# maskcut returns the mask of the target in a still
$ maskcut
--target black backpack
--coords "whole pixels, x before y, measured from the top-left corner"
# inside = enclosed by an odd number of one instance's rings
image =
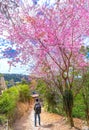
[[[41,107],[40,103],[36,103],[38,104],[35,104],[35,108],[34,109],[36,114],[40,114],[41,112]]]

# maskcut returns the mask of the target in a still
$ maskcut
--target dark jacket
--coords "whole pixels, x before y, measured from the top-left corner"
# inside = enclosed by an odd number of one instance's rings
[[[40,114],[41,112],[41,104],[38,102],[36,102],[34,106],[34,110],[36,114]]]

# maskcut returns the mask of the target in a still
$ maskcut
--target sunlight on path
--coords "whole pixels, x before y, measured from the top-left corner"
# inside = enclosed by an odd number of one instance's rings
[[[14,126],[13,130],[53,130],[48,128],[51,126],[47,125],[43,125],[42,121],[41,124],[41,126],[38,125],[36,128],[34,125],[34,110],[33,110],[24,116],[19,120],[18,119],[14,125]]]
[[[45,112],[42,110],[41,117],[41,125],[40,127],[37,123],[37,127],[34,126],[34,111],[32,106],[31,108],[28,113],[26,113],[19,121],[18,119],[14,125],[14,126],[13,130],[70,130],[70,127],[69,126],[63,118],[62,116],[56,114]],[[82,121],[78,119],[76,119],[77,126],[81,124],[82,127]],[[78,129],[77,129],[73,127],[71,130],[80,130]],[[80,126],[79,128],[81,128]]]
[[[51,130],[48,128],[44,128],[43,123],[41,121],[41,126],[37,125],[37,127],[34,126],[34,111],[33,109],[30,115],[29,114],[29,119],[32,130],[45,130],[43,129],[47,130]],[[30,128],[29,130],[31,130]]]
[[[33,110],[29,116],[30,126],[31,124],[32,130],[39,130],[39,127],[35,127],[34,124],[34,112]],[[30,130],[30,129],[29,128],[29,130]]]

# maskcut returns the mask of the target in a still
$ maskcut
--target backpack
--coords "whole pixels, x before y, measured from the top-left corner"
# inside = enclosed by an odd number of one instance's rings
[[[40,114],[41,112],[41,107],[40,103],[36,103],[38,104],[35,104],[35,108],[34,109],[36,114]]]

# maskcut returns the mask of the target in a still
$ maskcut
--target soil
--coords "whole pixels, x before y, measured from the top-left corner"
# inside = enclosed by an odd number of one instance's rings
[[[69,126],[66,120],[67,119],[59,115],[51,113],[46,112],[43,110],[42,109],[41,118],[41,123],[40,127],[38,124],[36,128],[34,125],[34,114],[33,105],[31,105],[28,112],[25,113],[23,117],[19,120],[18,120],[14,123],[13,130],[82,130],[84,120],[83,122],[82,120],[75,118],[74,121],[75,127],[71,128]],[[89,130],[87,129],[86,129],[84,130]]]

